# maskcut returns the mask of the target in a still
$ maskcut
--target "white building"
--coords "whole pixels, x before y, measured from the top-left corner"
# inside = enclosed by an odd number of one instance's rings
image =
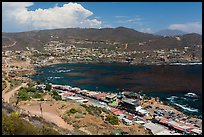
[[[126,118],[122,118],[122,122],[126,125],[132,125],[134,123],[132,121]]]

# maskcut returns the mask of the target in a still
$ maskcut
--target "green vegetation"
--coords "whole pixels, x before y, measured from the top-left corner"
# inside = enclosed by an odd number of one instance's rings
[[[60,95],[55,95],[57,96],[53,96],[53,97],[56,101],[61,100],[62,100]]]
[[[109,122],[110,124],[114,125],[118,125],[119,123],[119,118],[118,120],[117,116],[113,115],[108,115],[105,120]]]
[[[74,114],[78,111],[77,110],[73,108],[72,107],[69,111],[69,113]]]
[[[43,126],[41,130],[40,131],[42,135],[59,135],[59,133],[53,129],[49,127]]]
[[[24,100],[22,101],[29,100],[30,99],[30,95],[29,94],[25,89],[21,89],[18,93],[18,95],[19,99]]]
[[[36,80],[36,83],[39,85],[40,84],[42,80]]]
[[[75,118],[84,118],[85,116],[83,114],[79,113],[80,114],[76,114]]]
[[[12,89],[16,86],[21,84],[21,81],[19,80],[13,79],[9,79],[8,82],[10,82],[11,89]]]
[[[124,135],[122,134],[127,133],[120,129],[116,129],[118,130],[113,130],[111,133],[111,135]]]
[[[3,91],[6,87],[6,84],[4,80],[2,82],[2,89]]]
[[[46,84],[46,86],[45,90],[51,91],[52,86],[50,84]]]
[[[51,94],[54,96],[54,95],[58,95],[57,91],[56,90],[52,90]]]
[[[43,94],[43,91],[41,90],[36,89],[32,87],[27,87],[29,88],[21,88],[19,92],[18,93],[19,100],[20,99],[25,101],[26,100],[28,100],[32,98],[42,98]]]
[[[62,100],[61,96],[59,95],[58,94],[56,90],[52,90],[51,95],[56,101],[61,100]]]
[[[29,82],[28,85],[28,87],[32,87],[36,85],[36,83],[34,82]]]
[[[40,101],[44,101],[44,98],[40,98]]]
[[[71,108],[70,110],[65,113],[69,116],[72,114],[74,114],[78,112],[79,111],[74,108]]]
[[[103,111],[103,109],[95,106],[88,106],[84,104],[81,104],[82,108],[83,106],[89,114],[97,116],[101,116],[100,115]]]
[[[5,135],[55,135],[59,134],[58,132],[51,128],[44,126],[42,127],[44,128],[39,128],[34,126],[24,119],[20,118],[18,113],[16,112],[14,112],[9,115],[5,113],[2,114],[2,134]]]
[[[114,101],[108,105],[112,106],[117,106],[117,102],[115,101]]]
[[[138,128],[143,128],[143,126],[141,125],[139,125]]]

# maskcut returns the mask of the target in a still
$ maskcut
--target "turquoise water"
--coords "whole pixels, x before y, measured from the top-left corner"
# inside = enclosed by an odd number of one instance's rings
[[[168,103],[175,103],[183,105],[183,109],[186,113],[190,113],[194,115],[201,115],[202,109],[202,65],[182,66],[136,66],[124,64],[56,64],[58,65],[46,66],[48,67],[37,68],[38,75],[30,76],[34,80],[41,80],[45,83],[49,83],[65,85],[69,85],[75,87],[79,87],[83,89],[98,91],[111,92],[119,92],[125,90],[137,92],[141,90],[148,96],[155,96],[159,97],[162,101],[166,101]],[[193,92],[197,94],[199,98],[195,100],[184,96],[187,92]],[[172,96],[176,96],[177,98],[167,100]],[[193,111],[198,108],[198,113]]]

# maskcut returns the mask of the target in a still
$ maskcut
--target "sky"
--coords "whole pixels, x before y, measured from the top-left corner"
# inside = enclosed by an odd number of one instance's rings
[[[2,2],[2,32],[18,32],[34,30],[52,29],[63,28],[74,28],[78,27],[83,28],[105,28],[126,27],[134,29],[141,32],[152,33],[165,29],[179,30],[187,32],[192,34],[192,32],[202,34],[202,2],[135,2]]]

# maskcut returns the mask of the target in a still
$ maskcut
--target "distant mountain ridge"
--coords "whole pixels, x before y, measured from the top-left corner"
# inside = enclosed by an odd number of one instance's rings
[[[100,29],[90,28],[68,28],[62,29],[42,30],[38,30],[26,32],[10,33],[6,33],[2,32],[2,43],[3,47],[6,46],[11,45],[15,42],[17,43],[13,46],[8,48],[3,48],[3,50],[7,49],[12,50],[26,50],[26,47],[32,47],[38,50],[43,50],[44,45],[51,41],[59,41],[64,42],[68,45],[72,40],[79,41],[91,41],[100,42],[97,44],[74,44],[79,47],[83,46],[90,47],[99,46],[105,48],[113,46],[118,46],[116,45],[109,45],[104,42],[113,42],[111,43],[118,42],[122,44],[128,43],[128,47],[127,50],[150,50],[166,48],[182,47],[192,45],[202,45],[202,35],[193,33],[180,36],[181,40],[179,41],[174,37],[170,37],[156,36],[152,34],[144,33],[137,31],[133,29],[122,27],[117,28],[104,28]],[[100,44],[101,40],[105,43]]]
[[[156,34],[154,35],[167,36],[176,36],[188,34],[189,33],[179,30],[175,30],[167,29],[163,29],[165,30],[161,30],[153,34]]]

